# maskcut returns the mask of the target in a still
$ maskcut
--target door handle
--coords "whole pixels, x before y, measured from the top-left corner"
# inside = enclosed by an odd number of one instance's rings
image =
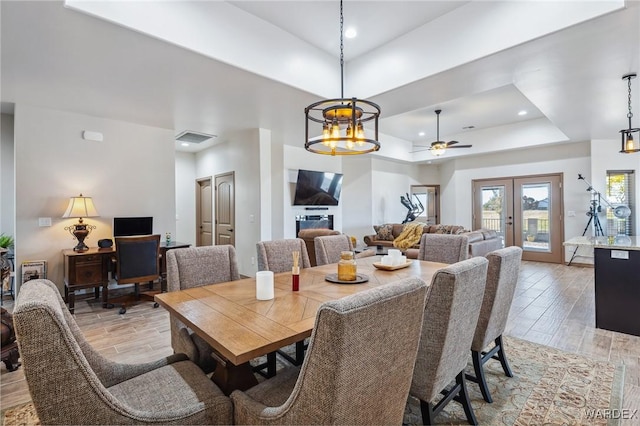
[[[506,222],[507,225],[513,225],[513,222]]]

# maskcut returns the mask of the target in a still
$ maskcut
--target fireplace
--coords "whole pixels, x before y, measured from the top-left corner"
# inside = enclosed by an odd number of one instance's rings
[[[333,215],[296,215],[296,237],[301,229],[334,229],[333,224]]]

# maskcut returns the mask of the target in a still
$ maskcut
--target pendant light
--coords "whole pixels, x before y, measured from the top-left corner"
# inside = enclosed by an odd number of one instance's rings
[[[627,79],[628,85],[628,112],[627,116],[629,129],[620,130],[621,136],[621,149],[620,153],[628,153],[640,152],[640,128],[632,128],[631,120],[633,116],[631,109],[631,80],[636,77],[636,73],[630,73],[622,77],[623,80]],[[636,135],[635,140],[633,134],[635,133]]]
[[[305,108],[305,149],[313,153],[329,155],[357,155],[380,150],[378,139],[378,121],[381,110],[377,104],[366,100],[344,97],[344,83],[343,4],[340,0],[340,61],[341,83],[341,97],[337,99],[327,99],[312,104]],[[316,135],[310,137],[310,132]]]

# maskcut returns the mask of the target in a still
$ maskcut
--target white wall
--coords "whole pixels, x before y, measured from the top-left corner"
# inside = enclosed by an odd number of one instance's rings
[[[4,233],[7,235],[15,235],[15,202],[14,179],[14,115],[0,114],[1,119],[0,124],[0,233]]]
[[[112,221],[114,216],[154,216],[154,233],[175,232],[175,156],[173,131],[118,121],[18,104],[15,109],[16,227],[16,247],[17,265],[26,260],[48,260],[48,277],[63,289],[63,258],[60,250],[73,248],[77,241],[63,228],[76,223],[77,219],[61,219],[70,197],[81,194],[92,197],[101,217],[85,219],[85,223],[97,226],[85,242],[90,246],[96,247],[98,238],[112,238]],[[104,142],[95,142],[82,140],[82,130],[103,132]],[[52,227],[38,227],[38,217],[51,217]]]
[[[342,221],[344,233],[356,237],[360,244],[364,244],[363,237],[372,233],[373,215],[373,201],[372,172],[371,168],[372,160],[370,156],[365,155],[363,156],[347,156],[343,158],[343,174],[344,174],[341,200],[343,216]]]
[[[260,133],[259,128],[237,132],[227,137],[225,141],[201,152],[196,155],[196,163],[195,178],[212,177],[212,185],[217,175],[234,171],[235,181],[235,245],[238,261],[239,272],[244,275],[251,276],[257,271],[256,256],[256,243],[260,240],[261,218],[260,205],[261,201],[260,186],[260,161],[259,157],[260,145]],[[215,211],[215,195],[213,202],[213,211]]]
[[[591,165],[589,142],[581,142],[542,148],[530,149],[456,160],[441,165],[441,223],[448,224],[461,225],[468,229],[472,229],[472,179],[481,179],[555,173],[562,173],[564,181],[564,236],[565,240],[582,234],[588,220],[586,213],[589,208],[590,197],[583,182],[577,179],[578,174],[588,177]],[[568,217],[566,212],[571,210],[576,213],[574,217]],[[569,254],[572,249],[566,248],[565,255]]]
[[[196,198],[196,176],[195,172],[196,168],[196,157],[194,153],[176,152],[175,157],[176,197],[176,232],[172,239],[179,242],[188,243],[195,246],[197,237],[196,230],[195,200]]]
[[[377,225],[385,223],[401,223],[407,215],[407,209],[400,203],[400,197],[410,192],[410,186],[421,183],[419,180],[419,172],[420,166],[378,159],[379,158],[372,159],[372,179],[373,197],[372,204],[373,214],[371,225]],[[371,226],[369,234],[373,232],[373,228]]]

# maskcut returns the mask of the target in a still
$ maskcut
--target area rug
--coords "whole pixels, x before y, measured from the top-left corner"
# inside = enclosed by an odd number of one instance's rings
[[[605,410],[621,409],[624,372],[623,366],[616,366],[609,362],[595,361],[585,357],[511,337],[505,337],[504,342],[509,362],[515,377],[511,378],[505,377],[498,361],[490,361],[484,366],[490,391],[494,400],[492,404],[485,403],[476,384],[467,382],[471,402],[480,425],[541,425],[545,424],[580,425],[616,425],[615,421],[603,419]],[[28,403],[7,410],[2,414],[3,425],[9,426],[22,425],[38,425],[39,421],[32,404]],[[466,424],[464,413],[459,403],[451,402],[435,419],[436,424]],[[409,425],[422,424],[419,401],[411,397],[407,404],[403,423]],[[470,363],[467,371],[472,373],[473,369]],[[278,368],[284,366],[278,358]]]
[[[467,382],[471,403],[478,421],[482,425],[616,425],[617,421],[603,419],[605,410],[621,408],[624,382],[624,366],[617,366],[612,363],[592,360],[583,356],[565,352],[549,347],[510,337],[504,337],[505,349],[514,377],[510,378],[505,376],[498,361],[490,360],[485,365],[486,378],[494,402],[490,404],[484,402],[477,383]],[[433,420],[438,424],[466,424],[466,418],[460,404],[452,402]],[[405,412],[404,423],[409,425],[422,424],[419,400],[410,397]],[[471,361],[467,368],[467,373],[474,373]]]

